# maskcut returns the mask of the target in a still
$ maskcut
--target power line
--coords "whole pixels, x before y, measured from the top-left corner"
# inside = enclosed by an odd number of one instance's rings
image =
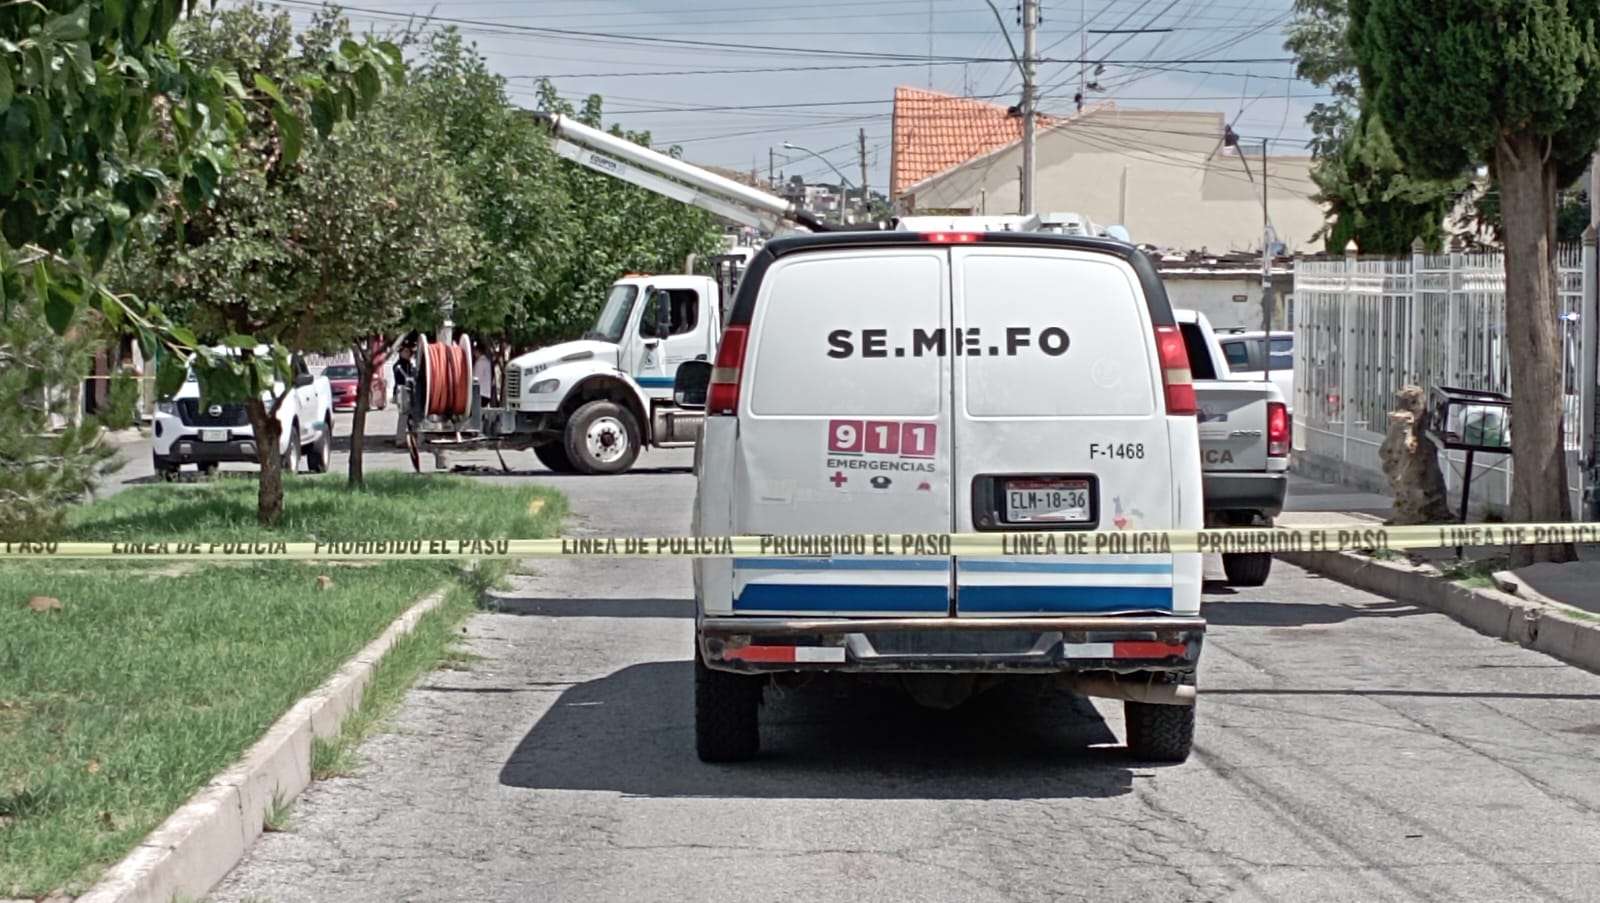
[[[481,20],[431,15],[419,16],[347,5],[340,9],[394,21],[411,21],[436,22],[498,29],[504,33],[523,33],[580,40],[601,40],[637,44],[700,48],[717,48],[735,51],[777,53],[803,56],[893,60],[927,64],[928,56],[899,53],[708,41],[655,35],[635,35],[550,27],[501,24]],[[1195,63],[1265,63],[1294,62],[1293,56],[1228,60],[1206,59],[1175,59],[1154,61],[1171,65]],[[931,57],[936,62],[1009,62],[1009,59],[946,55]],[[271,5],[299,8],[320,9],[321,5],[310,0],[270,0]],[[1052,64],[1076,64],[1083,60],[1041,58],[1037,62]],[[1107,64],[1119,64],[1124,61],[1108,61]]]

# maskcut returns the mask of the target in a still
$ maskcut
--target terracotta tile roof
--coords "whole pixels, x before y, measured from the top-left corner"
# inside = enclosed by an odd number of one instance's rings
[[[928,177],[1019,140],[1022,135],[1022,118],[1008,114],[1008,107],[939,92],[902,86],[894,94],[891,187],[892,196],[897,197],[908,187]],[[1058,121],[1042,115],[1036,120],[1039,128],[1048,128]]]

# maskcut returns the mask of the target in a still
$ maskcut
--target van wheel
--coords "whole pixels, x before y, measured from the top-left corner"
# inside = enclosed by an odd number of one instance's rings
[[[331,439],[332,417],[330,413],[326,421],[327,425],[323,430],[319,439],[309,447],[305,454],[309,470],[314,473],[326,473],[329,468],[331,453]]]
[[[1166,705],[1125,701],[1123,705],[1126,727],[1128,752],[1136,760],[1148,762],[1181,763],[1189,757],[1192,747],[1195,724],[1196,705]]]
[[[533,451],[536,457],[546,468],[555,473],[566,474],[574,473],[576,469],[568,456],[564,443],[558,441],[535,447]]]
[[[628,470],[638,455],[641,432],[632,414],[615,402],[596,400],[583,405],[569,418],[565,433],[565,447],[567,455],[578,472],[590,474],[615,474]]]
[[[1227,581],[1230,585],[1252,587],[1262,586],[1267,582],[1274,557],[1269,553],[1224,553],[1221,558]]]
[[[162,482],[170,482],[176,479],[180,466],[160,456],[153,456],[153,466],[156,476]]]
[[[695,729],[697,754],[701,761],[711,763],[743,761],[754,757],[759,750],[759,708],[762,698],[762,683],[760,678],[713,670],[704,665],[697,651],[695,662]]]

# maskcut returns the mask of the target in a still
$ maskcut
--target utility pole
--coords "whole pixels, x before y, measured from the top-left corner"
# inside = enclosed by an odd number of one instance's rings
[[[1596,286],[1600,277],[1600,254],[1597,250],[1597,235],[1600,231],[1600,150],[1591,157],[1589,186],[1590,226],[1583,237],[1584,289],[1584,303],[1579,322],[1581,333],[1580,410],[1583,421],[1579,429],[1583,454],[1586,458],[1586,517],[1600,522],[1600,289]]]
[[[1080,86],[1077,98],[1076,108],[1080,113],[1086,98],[1087,86],[1087,77],[1086,73],[1088,46],[1087,37],[1086,0],[1080,0]]]
[[[1037,50],[1037,29],[1039,14],[1039,0],[1022,0],[1022,22],[1024,42],[1023,57],[1023,94],[1021,108],[1023,119],[1023,170],[1021,180],[1021,213],[1025,216],[1033,215],[1036,206],[1035,185],[1036,164],[1035,155],[1035,111],[1036,101],[1035,74]]]
[[[769,145],[769,156],[768,179],[769,189],[776,189],[777,185],[775,173],[775,150]]]
[[[1264,331],[1263,346],[1263,357],[1264,381],[1271,382],[1271,335],[1273,324],[1274,295],[1271,270],[1273,259],[1271,247],[1271,231],[1268,209],[1268,142],[1264,137],[1262,143],[1261,170],[1262,174],[1261,189],[1263,224],[1262,270],[1262,298]],[[1244,154],[1242,146],[1239,153]]]
[[[865,129],[861,128],[858,132],[858,147],[860,171],[860,179],[859,186],[863,219],[870,219],[870,199],[868,187],[867,155]]]

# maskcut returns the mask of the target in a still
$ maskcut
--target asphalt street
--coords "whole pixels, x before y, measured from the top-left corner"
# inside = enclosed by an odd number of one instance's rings
[[[1198,735],[1192,760],[1170,768],[1133,765],[1122,752],[1120,704],[1002,690],[953,711],[929,711],[889,692],[843,696],[808,689],[768,698],[761,759],[737,766],[703,766],[693,755],[691,696],[692,585],[686,561],[528,563],[509,591],[464,627],[471,668],[429,674],[409,695],[390,730],[365,743],[358,774],[317,783],[295,804],[288,831],[264,835],[213,898],[220,901],[825,900],[1595,900],[1600,870],[1600,677],[1480,635],[1439,615],[1354,590],[1279,563],[1269,584],[1257,591],[1208,586]],[[507,460],[519,475],[561,488],[573,503],[569,533],[686,533],[693,487],[687,452],[652,452],[640,471],[617,477],[561,477],[542,471],[525,452]],[[397,466],[401,457],[385,452],[374,465]],[[132,467],[116,483],[140,481]]]

